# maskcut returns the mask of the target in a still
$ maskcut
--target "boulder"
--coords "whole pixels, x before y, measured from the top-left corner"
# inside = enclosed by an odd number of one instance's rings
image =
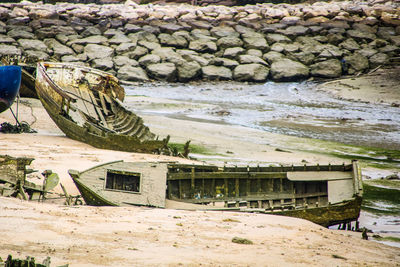
[[[112,69],[114,65],[111,57],[106,57],[104,58],[95,58],[92,62],[91,60],[91,65],[93,68],[102,70],[107,71]]]
[[[223,48],[235,47],[239,47],[243,45],[243,41],[239,38],[238,37],[234,37],[228,36],[230,37],[224,37],[220,38],[217,42],[217,46]]]
[[[35,62],[36,61],[45,61],[49,59],[51,57],[48,54],[42,51],[34,50],[26,50],[25,52],[24,50],[24,55],[28,60],[29,61]]]
[[[131,39],[124,35],[124,34],[121,33],[119,34],[114,35],[111,39],[108,40],[109,44],[116,44],[118,45],[124,43],[131,43]]]
[[[197,40],[191,41],[189,45],[189,49],[193,50],[197,52],[207,53],[208,52],[213,53],[217,51],[217,47],[216,43],[207,39],[199,39]]]
[[[106,37],[100,35],[96,35],[94,36],[90,36],[85,38],[72,40],[73,41],[68,42],[68,45],[77,44],[85,45],[88,44],[107,44],[108,40]]]
[[[266,40],[267,40],[269,44],[280,43],[289,43],[293,42],[286,36],[282,34],[272,33],[270,33],[266,35]]]
[[[244,53],[245,51],[246,50],[241,47],[231,47],[233,48],[228,48],[224,50],[223,56],[229,58],[235,58],[239,55]]]
[[[151,64],[156,64],[161,62],[161,60],[160,56],[152,54],[148,54],[142,57],[138,60],[139,64],[143,67],[146,67]]]
[[[123,56],[123,55],[121,56],[116,56],[113,58],[114,66],[119,67],[126,65],[133,67],[135,67],[139,66],[139,64],[136,60],[132,59],[131,59],[127,56]]]
[[[372,48],[368,47],[361,49],[357,51],[359,53],[364,56],[368,58],[372,56],[377,53],[378,53],[378,51]]]
[[[336,78],[341,76],[342,72],[342,66],[340,61],[336,59],[331,59],[329,60],[328,60],[316,63],[310,66],[310,72],[312,76],[326,78]]]
[[[245,38],[243,38],[244,44],[247,49],[258,49],[264,51],[268,49],[269,47],[267,42],[265,38],[249,37]]]
[[[62,44],[55,39],[51,38],[49,39],[45,39],[44,41],[48,48],[52,49],[53,50],[53,54],[59,57],[61,57],[67,55],[73,55],[75,54],[73,50],[69,47]]]
[[[180,48],[185,48],[188,46],[188,42],[183,36],[167,34],[168,33],[160,33],[158,37],[162,45],[175,47]]]
[[[312,64],[315,58],[314,54],[313,54],[309,52],[300,52],[291,54],[294,58],[292,58],[296,61],[299,61],[304,64],[307,65],[308,65]]]
[[[168,47],[164,47],[162,48],[156,49],[152,51],[152,54],[157,55],[160,57],[163,62],[169,62],[177,64],[183,63],[185,61],[184,59],[179,53],[175,52],[173,48]]]
[[[235,68],[233,72],[233,76],[234,80],[241,81],[248,81],[263,82],[267,80],[269,72],[268,68],[262,65],[258,64],[243,64],[245,65],[240,65]]]
[[[18,29],[13,29],[7,33],[8,36],[15,39],[35,39],[36,37],[33,33],[25,31],[17,30]]]
[[[232,78],[232,73],[230,69],[222,66],[216,66],[211,65],[203,67],[202,68],[203,78],[207,80],[231,80]]]
[[[344,57],[344,60],[348,70],[349,75],[350,74],[354,74],[358,72],[362,72],[369,68],[369,63],[367,58],[359,53],[354,53],[354,54]]]
[[[139,40],[138,43],[140,45],[143,47],[144,47],[149,50],[153,50],[161,48],[161,45],[157,42],[152,42],[144,40]]]
[[[298,26],[290,26],[284,30],[279,30],[278,33],[281,33],[285,35],[293,38],[298,36],[302,36],[308,34],[310,31],[311,30],[307,27],[300,25],[296,25]]]
[[[274,62],[279,61],[287,57],[284,55],[278,52],[273,51],[269,51],[269,52],[264,54],[263,57],[263,59],[267,61],[270,65],[271,64]]]
[[[16,47],[11,45],[1,44],[0,45],[0,55],[17,55],[17,56],[21,55],[21,51],[20,49]]]
[[[87,27],[83,32],[82,31],[80,35],[85,38],[90,36],[97,35],[101,35],[101,32],[99,28],[94,26],[91,26]]]
[[[158,80],[165,80],[171,82],[177,81],[176,80],[176,74],[177,70],[175,64],[171,63],[159,63],[157,64],[152,64],[147,66],[147,70],[149,75],[154,78]]]
[[[372,40],[376,39],[376,35],[373,33],[367,31],[353,30],[347,30],[347,32],[346,33],[349,38],[352,38],[356,40],[361,41],[365,40],[368,41],[374,41]]]
[[[140,46],[137,46],[133,51],[127,52],[123,54],[126,55],[130,58],[132,59],[136,59],[136,60],[141,57],[147,54],[148,53],[148,49],[144,47]]]
[[[386,64],[389,60],[389,56],[387,54],[381,53],[377,53],[373,55],[369,58],[369,64],[371,68],[374,68],[378,66]]]
[[[6,35],[0,34],[0,43],[3,44],[11,44],[16,42],[16,40]]]
[[[309,75],[309,68],[301,63],[288,59],[281,59],[283,60],[276,61],[272,63],[270,71],[271,77],[273,80],[278,81],[294,81],[307,78]]]
[[[266,66],[268,66],[268,63],[264,61],[264,60],[259,57],[253,55],[249,55],[245,54],[247,55],[240,55],[238,56],[238,60],[240,64],[250,64],[255,63],[260,64]]]
[[[226,26],[219,26],[211,28],[210,32],[212,36],[219,38],[226,37],[239,37],[239,33],[235,31],[236,30],[232,27]]]
[[[339,44],[340,49],[341,48],[344,49],[351,51],[359,50],[360,48],[360,47],[357,42],[353,39],[351,38],[349,38]]]
[[[125,65],[120,68],[119,69],[117,73],[117,78],[121,80],[130,81],[148,81],[149,79],[146,73],[142,68],[138,67],[133,67],[129,65]]]
[[[40,41],[41,40],[23,39],[19,39],[18,42],[23,49],[24,50],[40,50],[44,52],[48,51],[47,47],[44,42]]]
[[[192,62],[184,62],[178,65],[177,67],[177,71],[178,79],[180,82],[184,82],[192,80],[198,77],[201,73],[201,68],[200,64],[195,61],[190,61]]]
[[[84,52],[88,57],[91,60],[98,58],[106,58],[112,56],[114,52],[114,49],[107,46],[100,45],[96,44],[89,44],[85,46],[84,51]]]
[[[197,55],[188,55],[190,54],[183,56],[183,58],[187,61],[194,61],[198,63],[203,67],[203,66],[207,66],[209,64],[209,60],[201,56]]]
[[[122,43],[115,48],[115,51],[120,54],[123,53],[130,52],[128,51],[133,51],[136,47],[136,43],[128,42],[130,43]]]

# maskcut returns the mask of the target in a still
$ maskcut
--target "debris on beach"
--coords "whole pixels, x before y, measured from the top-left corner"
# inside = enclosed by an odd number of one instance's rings
[[[0,155],[0,196],[9,197],[13,197],[25,200],[43,201],[47,199],[57,199],[66,198],[66,204],[70,205],[73,204],[83,204],[79,199],[80,196],[70,196],[64,191],[65,195],[57,194],[57,197],[53,197],[53,193],[52,191],[59,183],[59,178],[58,174],[54,173],[50,170],[45,170],[42,174],[44,178],[42,186],[27,180],[27,174],[29,174],[38,171],[26,167],[34,160],[33,158],[21,157],[16,158],[6,155]],[[51,192],[52,196],[48,197]],[[72,202],[74,198],[76,202]]]

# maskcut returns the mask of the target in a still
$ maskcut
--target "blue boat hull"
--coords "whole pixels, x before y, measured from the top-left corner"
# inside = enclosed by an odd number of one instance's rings
[[[20,87],[21,81],[21,67],[17,66],[0,66],[0,113],[8,109],[13,103],[18,93]]]

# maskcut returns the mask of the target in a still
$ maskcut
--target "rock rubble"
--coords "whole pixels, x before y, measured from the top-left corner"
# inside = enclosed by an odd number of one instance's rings
[[[318,2],[311,4],[261,4],[231,7],[215,6],[198,7],[185,4],[155,5],[139,5],[129,0],[124,3],[103,5],[62,3],[52,4],[41,4],[25,1],[18,3],[0,3],[0,55],[20,55],[31,61],[50,60],[83,64],[113,73],[122,80],[137,81],[160,80],[185,82],[198,79],[209,80],[229,80],[263,82],[267,80],[282,81],[296,81],[312,77],[335,78],[345,74],[357,74],[390,63],[400,55],[400,1],[366,1]]]

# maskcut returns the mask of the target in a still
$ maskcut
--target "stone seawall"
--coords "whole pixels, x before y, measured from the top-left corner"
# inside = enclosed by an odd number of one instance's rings
[[[185,4],[165,5],[139,5],[132,1],[127,1],[123,4],[104,5],[59,3],[54,5],[25,2],[19,3],[0,3],[0,55],[21,55],[29,61],[50,60],[83,64],[113,73],[122,80],[133,81],[163,80],[184,82],[194,80],[228,80],[262,82],[267,80],[282,81],[296,81],[312,77],[335,78],[345,74],[357,74],[387,64],[400,56],[400,1],[340,2],[288,5],[261,4],[236,7],[214,6],[198,7]]]

